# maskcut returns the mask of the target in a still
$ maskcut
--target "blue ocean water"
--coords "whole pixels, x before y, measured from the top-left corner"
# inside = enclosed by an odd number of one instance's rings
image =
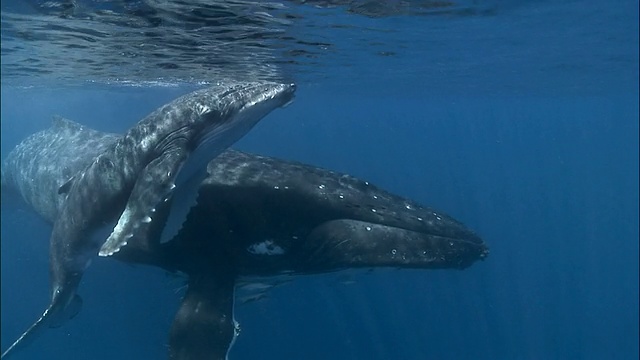
[[[320,32],[340,50],[289,71],[300,86],[294,104],[275,111],[233,147],[244,150],[303,162],[359,176],[386,189],[449,213],[479,233],[491,248],[489,257],[465,270],[395,270],[353,275],[348,282],[322,276],[304,277],[270,290],[268,299],[237,306],[235,315],[243,329],[229,356],[235,359],[637,359],[639,355],[638,220],[639,215],[638,168],[638,3],[633,1],[606,2],[576,1],[559,4],[543,2],[497,4],[498,11],[484,15],[429,17],[398,15],[380,18],[335,11],[331,16],[363,26],[395,29],[391,32],[365,31],[354,37],[339,37],[340,27]],[[80,315],[59,329],[50,330],[21,354],[21,358],[134,359],[166,359],[167,332],[179,300],[181,281],[154,269],[100,260],[93,263],[79,288],[85,305]],[[5,83],[3,68],[2,102],[2,157],[27,135],[47,127],[55,113],[104,131],[123,131],[155,108],[188,91],[191,85],[172,87],[127,87],[115,84],[65,87],[63,83],[24,87]],[[38,316],[48,301],[48,239],[51,228],[22,204],[2,197],[1,341],[3,350]],[[369,46],[374,40],[397,54],[390,56],[373,56]]]

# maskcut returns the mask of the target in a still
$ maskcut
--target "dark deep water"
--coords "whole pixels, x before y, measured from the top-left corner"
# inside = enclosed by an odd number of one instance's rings
[[[407,66],[407,73],[418,73],[423,65],[427,77],[381,75],[379,82],[372,74],[388,72],[379,57],[366,66],[366,56],[361,54],[363,64],[351,79],[348,69],[335,65],[335,75],[325,80],[301,81],[294,104],[271,113],[234,148],[303,162],[359,176],[386,189],[449,213],[479,233],[491,248],[488,258],[463,271],[389,270],[354,275],[346,285],[334,276],[304,277],[271,290],[267,299],[235,307],[242,331],[231,352],[230,359],[637,359],[639,355],[638,193],[638,82],[637,3],[621,1],[619,15],[633,12],[633,17],[580,18],[603,28],[616,29],[629,36],[596,41],[589,34],[551,36],[562,24],[550,21],[544,33],[529,36],[555,40],[549,53],[561,60],[540,67],[539,58],[518,55],[489,71],[482,67],[474,70],[474,43],[469,43],[468,58],[453,52],[438,55],[457,59],[468,70],[455,74],[453,84],[413,58],[393,64]],[[61,328],[50,330],[20,355],[25,359],[166,359],[166,335],[178,303],[181,282],[154,269],[125,265],[114,261],[96,260],[84,277],[80,292],[85,302],[81,314]],[[186,92],[185,87],[143,88],[110,86],[21,88],[2,84],[2,150],[3,158],[21,139],[48,126],[54,113],[102,130],[122,131],[157,107]],[[40,315],[48,300],[47,242],[51,228],[15,199],[2,199],[2,350]],[[573,3],[577,11],[594,3]],[[321,71],[332,73],[331,64],[326,64]]]

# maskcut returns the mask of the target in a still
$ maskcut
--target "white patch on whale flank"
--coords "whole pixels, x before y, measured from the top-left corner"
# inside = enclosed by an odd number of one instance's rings
[[[286,252],[283,248],[274,243],[274,240],[268,239],[262,242],[253,244],[248,247],[247,250],[249,252],[256,255],[282,255]]]

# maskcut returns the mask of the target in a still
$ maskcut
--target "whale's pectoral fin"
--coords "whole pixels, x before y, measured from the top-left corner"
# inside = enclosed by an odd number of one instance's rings
[[[1,359],[7,359],[18,350],[26,347],[32,342],[47,328],[53,328],[61,326],[65,321],[76,316],[80,310],[82,303],[82,299],[76,294],[67,305],[63,304],[62,297],[59,297],[53,301],[38,320],[33,324],[3,353]]]
[[[13,354],[17,351],[26,347],[36,339],[47,327],[47,315],[50,311],[49,307],[37,321],[33,324],[6,350],[2,354],[1,359],[4,360],[9,358]]]
[[[206,174],[206,167],[203,167],[203,171],[195,174],[190,177],[184,182],[178,185],[175,192],[172,197],[171,204],[168,214],[159,235],[160,243],[165,244],[174,238],[179,232],[193,206],[197,205],[197,199],[201,183],[204,179]]]
[[[179,360],[204,359],[226,359],[228,353],[239,330],[238,326],[233,317],[234,287],[235,278],[227,273],[209,276],[205,275],[189,279],[188,288],[171,328],[169,342],[170,359]]]
[[[180,147],[176,147],[162,153],[159,157],[153,160],[144,168],[136,182],[125,209],[121,215],[114,229],[99,251],[99,256],[110,256],[117,252],[133,238],[137,241],[149,242],[149,233],[158,206],[169,201],[175,187],[174,179],[188,155],[187,151]]]

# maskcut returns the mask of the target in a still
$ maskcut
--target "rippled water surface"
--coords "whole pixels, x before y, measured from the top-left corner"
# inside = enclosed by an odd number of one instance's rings
[[[51,115],[59,115],[101,131],[124,132],[150,112],[194,88],[231,79],[271,79],[297,82],[296,100],[289,107],[275,110],[236,144],[237,149],[344,172],[454,216],[482,236],[491,250],[488,258],[463,271],[389,271],[335,281],[307,276],[269,290],[266,299],[237,306],[235,315],[243,329],[229,359],[384,360],[639,359],[638,214],[638,0],[430,0],[220,1],[202,0],[90,1],[2,0],[1,6],[1,153],[5,156],[24,138],[51,125]],[[80,285],[85,307],[71,322],[44,335],[25,350],[23,359],[166,359],[168,333],[185,286],[159,270],[96,259]],[[3,190],[1,238],[1,349],[5,349],[35,320],[49,300],[48,243],[52,227]]]
[[[636,86],[638,76],[638,43],[637,2],[631,1],[509,1],[489,0],[467,1],[215,1],[98,1],[30,1],[2,1],[2,81],[4,85],[35,86],[47,83],[74,85],[86,83],[113,83],[143,86],[210,83],[230,78],[294,79],[299,82],[330,81],[396,82],[421,85],[434,91],[535,93],[596,92],[611,88],[623,89]]]

